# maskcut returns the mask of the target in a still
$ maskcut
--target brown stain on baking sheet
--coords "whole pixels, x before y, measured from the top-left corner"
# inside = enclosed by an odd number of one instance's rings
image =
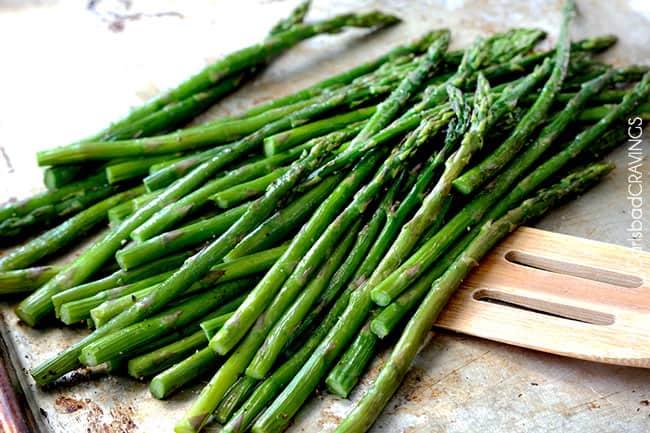
[[[132,433],[137,431],[137,426],[133,419],[135,412],[132,406],[126,406],[118,405],[108,410],[108,415],[103,408],[92,400],[87,398],[82,400],[77,399],[64,395],[59,395],[55,401],[55,406],[60,413],[67,414],[74,414],[74,422],[82,423],[87,426],[87,433]]]
[[[86,404],[84,401],[75,399],[64,395],[58,396],[55,401],[55,405],[58,411],[64,413],[73,413],[79,410],[86,408]]]

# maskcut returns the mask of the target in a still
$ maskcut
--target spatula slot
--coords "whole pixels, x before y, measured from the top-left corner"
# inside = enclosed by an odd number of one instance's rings
[[[627,288],[639,288],[643,283],[643,279],[637,276],[589,266],[580,264],[565,262],[520,251],[512,250],[506,253],[505,258],[509,262],[520,265],[555,273],[577,277]]]
[[[478,301],[496,304],[518,309],[552,316],[585,323],[604,326],[611,325],[615,322],[615,317],[610,314],[578,307],[560,304],[499,291],[490,289],[479,289],[473,293],[473,298]]]

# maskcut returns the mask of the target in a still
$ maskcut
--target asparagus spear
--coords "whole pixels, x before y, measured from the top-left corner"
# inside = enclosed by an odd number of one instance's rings
[[[58,315],[62,322],[68,325],[82,321],[90,318],[90,311],[107,300],[113,299],[132,294],[162,282],[170,276],[174,271],[169,271],[143,279],[139,281],[111,289],[105,290],[94,295],[66,302],[60,305],[58,311]]]
[[[358,189],[360,185],[369,175],[377,163],[379,158],[375,155],[361,161],[355,168],[322,203],[291,243],[288,250],[274,265],[259,284],[252,291],[256,299],[267,298],[277,292],[288,274],[292,272],[300,258],[306,253],[313,242],[312,239],[320,235]],[[216,407],[239,374],[243,371],[254,354],[256,347],[249,349],[239,355],[237,351],[227,359],[211,379],[209,384],[205,387],[184,418],[176,427],[176,431],[198,431],[206,422],[210,414]]]
[[[281,167],[274,170],[268,174],[263,176],[231,187],[218,192],[210,197],[209,199],[215,202],[217,206],[223,209],[229,209],[242,203],[255,198],[263,194],[267,187],[286,172],[288,168]]]
[[[287,248],[282,245],[277,247],[246,256],[226,263],[220,263],[211,268],[209,272],[191,285],[182,295],[187,295],[205,290],[216,284],[249,276],[268,270]],[[90,310],[90,314],[96,328],[101,327],[114,317],[148,296],[160,287],[160,284],[147,287],[129,295],[124,295],[116,299],[109,300]]]
[[[195,246],[223,233],[245,213],[249,204],[244,204],[226,211],[213,217],[198,221],[162,234],[141,243],[132,244],[118,251],[115,256],[118,264],[124,270],[129,270],[150,262],[167,254]]]
[[[133,358],[128,361],[128,371],[129,375],[135,378],[140,378],[158,373],[183,360],[197,350],[201,349],[207,345],[207,340],[203,329],[199,329],[188,336],[152,351],[143,354]],[[207,321],[221,320],[221,324],[224,321],[223,316],[229,315],[243,301],[244,297],[240,296],[223,305],[201,320],[201,325]],[[192,329],[196,328],[195,324],[188,326]]]
[[[378,339],[372,332],[370,328],[370,323],[374,316],[371,313],[371,316],[361,329],[359,333],[340,360],[330,372],[327,377],[326,382],[327,388],[330,392],[343,398],[347,398],[352,389],[356,384],[364,368],[370,361],[375,352]]]
[[[234,310],[242,303],[246,295],[241,296],[243,297],[238,298],[238,303],[230,310],[228,314],[224,314],[220,316],[207,320],[201,322],[200,326],[207,342],[214,335],[233,314]]]
[[[289,384],[271,406],[267,413],[272,414],[275,430],[278,425],[285,426],[303,403],[307,396],[317,385],[335,360],[363,323],[371,307],[370,290],[386,277],[391,268],[379,266],[365,282],[363,287],[353,292],[347,307],[337,323],[320,343],[317,349],[305,363]],[[283,415],[278,419],[278,413]],[[464,224],[463,229],[468,226]]]
[[[72,199],[81,199],[86,195],[93,191],[107,189],[107,195],[116,189],[107,185],[106,177],[102,172],[82,181],[67,186],[62,188],[37,194],[26,199],[13,203],[8,203],[0,207],[0,222],[4,222],[11,218],[17,218],[24,217],[35,211],[46,206],[51,206],[57,203]]]
[[[129,200],[117,205],[112,208],[108,210],[107,215],[108,220],[111,227],[118,225],[134,212],[136,208],[134,200]]]
[[[355,386],[359,378],[370,362],[378,341],[378,337],[382,338],[386,335],[380,335],[375,332],[373,326],[377,321],[377,317],[385,312],[385,308],[383,311],[371,311],[370,316],[368,320],[355,339],[328,375],[326,379],[326,385],[331,392],[344,398],[346,398]],[[437,222],[432,226],[427,234],[423,239],[428,238],[429,232],[435,234],[443,224],[443,215],[441,215]],[[420,280],[425,279],[425,290],[430,284],[439,274],[432,278],[428,279],[431,272],[426,277],[422,277],[415,285],[421,285]],[[445,210],[443,210],[443,214],[448,210],[451,200],[447,200]],[[449,264],[448,262],[442,269],[441,273],[446,269]],[[436,269],[440,267],[442,263],[436,266]]]
[[[250,395],[254,390],[259,381],[255,379],[246,376],[242,376],[237,381],[230,389],[215,411],[215,418],[219,423],[223,423],[227,422],[235,411]]]
[[[419,139],[408,140],[387,158],[371,181],[359,191],[351,202],[322,233],[318,239],[306,253],[285,284],[291,284],[289,293],[296,291],[304,283],[304,279],[324,258],[318,251],[326,251],[341,235],[341,231],[346,229],[357,218],[361,215],[375,198],[384,184],[394,178],[400,171],[403,163],[423,142]],[[267,275],[258,288],[254,289],[251,295],[240,308],[233,319],[224,325],[210,342],[210,346],[220,354],[226,354],[243,336],[277,292],[278,285]],[[434,135],[436,131],[447,123],[449,117],[438,122],[427,123],[426,127],[422,129],[422,135],[426,137]],[[292,246],[302,241],[300,237],[295,237]],[[311,221],[318,216],[318,211],[312,217]]]
[[[76,240],[105,219],[108,210],[123,201],[128,200],[144,192],[144,187],[138,187],[109,197],[95,204],[64,222],[60,225],[46,232],[15,249],[0,259],[0,270],[8,270],[28,267],[42,258],[52,254]]]
[[[614,167],[608,164],[595,164],[584,170],[573,173],[547,190],[543,190],[500,219],[488,222],[483,225],[479,234],[441,277],[434,282],[429,293],[408,324],[379,375],[369,390],[336,430],[337,433],[351,432],[360,433],[368,430],[399,386],[429,332],[431,326],[444,307],[449,298],[467,275],[490,250],[495,245],[515,228],[526,221],[544,214],[567,196],[577,194],[590,187]],[[278,413],[270,409],[260,417],[253,428],[254,432],[269,431],[277,431],[278,420]]]
[[[463,231],[477,223],[489,209],[495,205],[497,201],[516,181],[514,174],[521,175],[519,168],[530,162],[526,156],[521,163],[515,162],[511,168],[503,173],[466,206],[437,234],[428,241],[397,269],[389,276],[382,281],[374,290],[383,294],[388,299],[392,299],[417,278],[426,269],[419,266],[425,262],[427,267],[438,258],[442,251]],[[601,136],[613,122],[633,110],[636,105],[647,96],[650,91],[650,72],[644,76],[643,80],[628,92],[621,103],[597,123],[577,136],[570,145],[530,174],[528,183],[534,183],[538,185],[549,177]],[[529,194],[531,190],[528,186],[524,187],[521,183],[512,191],[518,191],[517,194]],[[417,269],[411,266],[415,263],[419,263]]]
[[[435,185],[423,200],[422,204],[416,213],[402,228],[398,237],[379,266],[382,273],[386,269],[394,269],[404,257],[406,257],[421,237],[439,219],[444,203],[448,197],[452,186],[452,181],[458,176],[469,161],[472,155],[482,147],[484,135],[490,120],[497,121],[489,118],[491,99],[489,84],[480,73],[479,75],[469,129],[464,135],[458,149],[445,161],[445,169]],[[459,130],[455,131],[453,135],[448,136],[448,140],[455,140],[466,126],[466,109],[457,108],[457,115]],[[381,305],[385,300],[381,298],[382,293],[374,290],[370,292],[374,302]],[[449,91],[452,99],[462,99],[462,95],[459,96],[460,91],[450,86]]]
[[[346,113],[340,114],[293,128],[287,131],[281,132],[268,137],[264,141],[264,151],[267,156],[271,156],[295,146],[303,143],[310,139],[333,132],[337,131],[343,128],[359,124],[370,117],[376,110],[377,106],[371,106],[354,110]]]
[[[187,358],[155,376],[151,381],[149,388],[151,393],[154,398],[161,399],[165,398],[189,382],[213,370],[219,361],[219,356],[209,348],[205,347]]]
[[[208,66],[204,70],[172,89],[144,105],[139,109],[156,111],[170,101],[182,99],[208,87],[229,75],[256,64],[264,62],[303,40],[318,34],[336,32],[345,27],[360,27],[364,28],[388,26],[399,21],[396,17],[376,12],[371,12],[360,15],[342,15],[315,23],[297,25],[285,32],[271,36],[259,44],[248,47],[233,53]],[[42,165],[62,164],[96,158],[100,155],[110,158],[135,154],[126,152],[132,149],[140,154],[144,151],[156,151],[161,153],[170,151],[163,144],[165,139],[161,136],[154,139],[143,139],[127,142],[133,145],[131,149],[125,142],[105,142],[100,144],[85,142],[46,151],[42,151],[37,154],[38,163]],[[180,142],[180,135],[172,135],[167,141],[169,145]],[[218,138],[208,134],[207,138],[211,144]],[[199,128],[200,134],[205,135],[205,128]],[[118,151],[117,156],[110,151],[114,148]],[[227,140],[232,139],[230,135]]]
[[[222,152],[197,167],[146,205],[139,209],[119,226],[107,233],[104,238],[95,244],[46,285],[31,295],[18,306],[17,313],[21,319],[32,326],[39,320],[53,310],[50,299],[53,294],[82,282],[87,278],[118,249],[133,231],[160,209],[186,195],[195,189],[226,164],[230,163],[257,145],[267,136],[288,124],[312,117],[317,114],[337,106],[356,92],[354,85],[349,91],[325,98],[319,103],[310,106],[293,114],[287,118],[267,125],[255,133],[233,145],[229,152]],[[295,178],[295,172],[286,178]],[[274,188],[275,193],[282,188]]]
[[[128,118],[132,119],[142,117],[142,113],[149,113],[154,112],[169,103],[183,99],[210,87],[229,75],[267,61],[300,42],[315,35],[325,33],[334,33],[346,27],[380,27],[389,25],[399,22],[397,18],[377,12],[373,12],[361,15],[342,15],[311,24],[302,24],[296,23],[279,33],[273,33],[262,42],[234,52],[207,66],[201,71],[178,85],[131,112]]]
[[[358,97],[360,90],[363,95],[369,92],[383,91],[376,88],[369,90],[363,90],[364,84],[352,84],[346,89],[331,95],[325,95],[318,101],[294,113],[290,116],[268,124],[258,131],[233,145],[238,151],[222,152],[212,159],[223,163],[232,161],[245,151],[249,151],[259,144],[266,137],[297,123],[308,120],[321,113],[351,101]],[[157,234],[166,227],[170,220],[174,220],[179,214],[183,214],[181,206],[176,202],[173,213],[169,208],[165,213],[160,212],[145,225],[136,229],[132,235],[136,238],[150,236]],[[326,141],[334,143],[336,141],[335,137],[326,138]],[[189,198],[182,203],[185,203]]]
[[[256,281],[252,277],[221,284],[211,290],[199,294],[180,304],[140,322],[130,325],[108,335],[103,336],[84,347],[79,356],[79,361],[88,366],[94,366],[111,359],[118,355],[123,355],[140,345],[148,343],[164,335],[168,332],[182,327],[207,314],[216,307],[246,290]]]
[[[419,57],[416,61],[416,68],[400,82],[399,86],[378,106],[375,112],[365,124],[360,132],[352,141],[349,148],[353,149],[357,147],[367,139],[382,129],[393,120],[418,88],[421,86],[428,75],[438,68],[443,59],[449,43],[449,32],[441,32],[439,36],[430,46],[425,54]]]
[[[198,331],[188,336],[152,351],[132,358],[128,360],[127,367],[129,376],[138,379],[154,375],[170,367],[186,358],[207,345],[207,341],[202,331]]]
[[[166,161],[170,159],[178,157],[183,154],[178,153],[174,154],[166,154],[148,157],[137,158],[125,161],[117,161],[106,166],[104,170],[105,170],[108,182],[112,184],[135,178],[139,178],[148,175],[150,167],[155,164]]]
[[[0,272],[0,295],[5,295],[17,293],[27,293],[32,291],[43,285],[61,270],[61,266],[39,266],[30,268],[7,271]]]
[[[293,164],[292,169],[270,187],[266,194],[252,203],[243,216],[226,232],[205,248],[185,262],[181,268],[149,295],[115,317],[111,321],[77,343],[68,348],[55,357],[41,364],[32,370],[32,375],[38,383],[44,384],[79,366],[78,355],[87,344],[115,331],[131,324],[158,311],[209,271],[238,241],[269,215],[281,197],[289,191],[305,170],[313,169],[314,165],[327,155],[329,149],[324,145],[312,148],[310,154]],[[148,205],[138,211],[113,232],[109,232],[108,238],[90,248],[93,256],[89,257],[84,254],[64,272],[59,274],[49,283],[33,294],[19,306],[18,313],[21,318],[26,317],[34,322],[35,315],[31,314],[34,310],[40,315],[45,314],[51,308],[50,295],[63,283],[74,285],[70,277],[78,277],[80,263],[86,267],[86,260],[92,260],[92,264],[105,261],[106,257],[97,258],[95,254],[113,253],[122,241],[139,221],[141,217],[150,215],[162,203],[173,196],[176,191],[183,191],[187,183],[179,182]],[[198,179],[204,179],[211,170],[206,170],[197,174],[197,179],[184,179],[192,187]],[[207,166],[218,165],[219,159]],[[54,285],[48,285],[54,280]],[[94,266],[87,266],[92,270]]]
[[[337,86],[349,84],[354,80],[376,70],[382,66],[408,54],[423,52],[438,36],[439,32],[430,32],[409,45],[397,47],[373,61],[363,64],[290,95],[256,107],[248,111],[243,115],[237,117],[251,117],[275,108],[280,107],[313,98],[323,93],[324,89],[336,90]],[[179,178],[190,169],[196,166],[208,158],[215,155],[211,151],[207,151],[193,159],[185,160],[158,172],[145,179],[145,186],[150,190],[154,190],[170,184],[174,180]]]
[[[130,234],[133,239],[141,242],[151,238],[197,210],[203,207],[207,199],[214,194],[245,182],[274,173],[277,168],[284,164],[298,159],[303,152],[312,148],[318,142],[312,142],[273,156],[248,163],[225,173],[221,176],[207,183],[192,193],[175,202],[168,205],[156,213]],[[326,143],[339,143],[329,139]]]
[[[567,73],[570,55],[569,25],[575,9],[573,1],[569,0],[564,3],[563,19],[552,72],[536,101],[506,141],[487,157],[460,177],[454,180],[454,187],[464,194],[469,194],[492,178],[523,146],[530,135],[544,120],[555,99],[556,94],[560,91],[562,84]]]
[[[301,368],[309,359],[314,351],[330,331],[346,308],[351,294],[367,280],[397,235],[400,228],[415,207],[423,199],[422,195],[433,178],[436,169],[446,157],[433,157],[431,163],[426,165],[416,182],[395,212],[388,212],[386,223],[359,267],[351,281],[336,301],[322,322],[315,328],[314,332],[292,357],[284,363],[267,379],[258,387],[250,398],[233,417],[224,428],[224,432],[242,432],[247,428],[262,410],[266,404],[282,391],[283,387],[299,372]],[[450,149],[445,147],[437,155],[446,155]],[[417,139],[419,131],[414,131],[409,139]],[[428,135],[426,133],[419,136],[421,140]],[[421,127],[426,132],[426,125]]]
[[[67,289],[52,296],[52,302],[57,316],[61,305],[65,303],[80,299],[123,285],[131,283],[180,267],[185,260],[191,256],[191,252],[189,251],[168,256],[128,271],[122,269],[118,270],[103,278]]]
[[[306,221],[311,213],[332,191],[343,178],[342,174],[329,178],[276,212],[243,239],[223,258],[227,262],[272,246],[286,238]]]
[[[366,258],[382,227],[386,222],[393,211],[393,207],[398,204],[397,194],[403,185],[401,179],[392,185],[366,225],[360,231],[350,253],[329,281],[321,296],[317,299],[315,304],[305,317],[300,317],[300,323],[296,323],[295,327],[291,327],[292,320],[279,322],[277,326],[269,332],[265,344],[271,347],[276,347],[281,344],[286,346],[291,353],[293,342],[310,330],[314,322],[327,310],[340,294],[342,289],[349,283]],[[287,318],[291,317],[298,318],[289,311],[285,314]],[[301,305],[300,299],[293,305]]]
[[[288,17],[282,19],[270,30],[269,34],[274,35],[288,30],[295,25],[303,23],[305,17],[308,11],[311,4],[311,0],[306,0],[301,2],[297,7],[293,9]]]
[[[291,304],[285,301],[289,308],[284,314],[282,298],[287,292],[287,282],[291,281],[291,277],[287,280],[274,300],[264,312],[264,332],[255,328],[261,328],[256,324],[251,332],[267,333],[272,331],[274,326],[287,326],[295,328],[300,319],[307,313],[311,305],[326,287],[327,283],[343,262],[348,254],[355,238],[361,221],[357,221],[350,229],[347,234],[338,244],[334,250],[326,252],[328,259],[323,263],[313,277],[300,293],[297,302]],[[263,378],[272,366],[273,362],[284,348],[286,341],[262,340],[258,350],[246,369],[246,375],[259,380]],[[297,270],[301,269],[299,264]],[[262,335],[263,340],[266,335]]]

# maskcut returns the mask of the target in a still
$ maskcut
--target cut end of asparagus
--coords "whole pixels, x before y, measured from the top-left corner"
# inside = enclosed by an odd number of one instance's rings
[[[59,318],[63,323],[67,325],[71,325],[78,322],[76,319],[75,321],[69,308],[69,306],[66,302],[66,304],[61,305],[59,312]]]
[[[40,318],[30,312],[23,307],[23,302],[16,307],[15,312],[19,319],[26,324],[31,327],[35,327]]]
[[[390,295],[382,291],[374,290],[372,291],[371,292],[371,298],[374,303],[380,306],[384,307],[388,305],[392,300]]]
[[[84,365],[91,367],[97,366],[103,362],[103,360],[101,360],[97,359],[93,352],[83,349],[79,357],[79,361]]]
[[[326,385],[329,392],[333,394],[342,398],[347,398],[349,394],[349,390],[343,388],[340,383],[328,377],[326,380]]]
[[[384,338],[389,334],[389,330],[385,325],[384,323],[376,320],[372,320],[370,326],[371,332],[377,336],[378,337],[383,339]]]
[[[149,386],[149,390],[152,396],[157,399],[161,400],[165,399],[171,390],[167,389],[163,381],[156,375],[151,381]]]

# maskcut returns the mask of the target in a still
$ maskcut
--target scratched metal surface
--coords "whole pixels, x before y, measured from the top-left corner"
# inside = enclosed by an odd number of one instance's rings
[[[94,1],[91,10],[82,2],[0,0],[0,55],[3,61],[0,89],[0,202],[41,190],[41,174],[34,161],[34,151],[90,134],[123,112],[126,104],[135,104],[187,76],[209,60],[261,38],[273,22],[286,13],[296,1],[246,0],[234,1]],[[644,371],[567,359],[444,332],[434,337],[420,354],[410,375],[373,429],[377,432],[549,432],[638,433],[650,431],[650,376]],[[400,42],[435,27],[448,26],[453,29],[453,45],[465,47],[474,36],[515,26],[537,26],[549,31],[552,42],[559,22],[560,1],[402,0],[315,0],[311,18],[378,6],[403,16],[404,24],[369,38],[359,31],[307,41],[280,59],[257,81],[209,112],[205,118],[240,110],[255,103],[300,88],[375,55]],[[163,403],[150,398],[145,385],[123,377],[109,377],[100,371],[76,373],[64,385],[48,390],[36,389],[26,374],[20,375],[33,408],[45,429],[55,432],[149,433],[170,432],[198,389],[186,391]],[[630,204],[626,197],[628,156],[623,148],[610,157],[619,167],[602,185],[539,222],[539,227],[629,246]],[[618,64],[634,62],[650,64],[650,6],[646,0],[579,0],[581,13],[573,27],[574,38],[606,32],[618,34],[622,41],[607,57]],[[87,332],[80,329],[33,330],[18,324],[10,305],[1,304],[3,336],[13,348],[14,363],[24,371],[61,350]],[[328,432],[349,409],[351,402],[320,393],[299,414],[292,432]],[[353,402],[360,397],[378,369],[376,364],[352,397]],[[647,234],[650,197],[646,193],[644,249],[649,249]],[[649,183],[646,139],[644,169]]]

